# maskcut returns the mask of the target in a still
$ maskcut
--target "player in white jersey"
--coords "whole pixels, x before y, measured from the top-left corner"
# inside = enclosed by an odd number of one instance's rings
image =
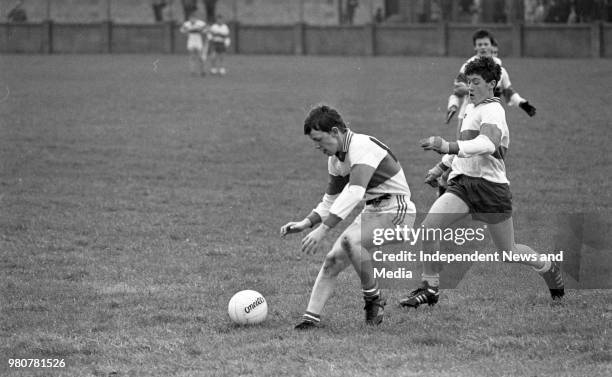
[[[367,324],[378,324],[382,321],[386,302],[382,297],[373,273],[372,261],[368,250],[373,247],[373,230],[377,229],[413,226],[416,210],[402,167],[388,148],[378,140],[368,135],[356,133],[347,128],[339,113],[335,109],[322,105],[311,110],[304,123],[304,132],[315,143],[315,147],[328,156],[329,181],[323,199],[310,214],[301,221],[287,223],[280,228],[281,236],[318,226],[302,239],[302,251],[308,253],[316,252],[325,236],[360,203],[365,200],[365,205],[362,211],[338,238],[326,256],[315,282],[306,311],[295,329],[307,329],[318,325],[323,307],[333,292],[339,273],[352,264],[360,278],[365,304],[365,318]]]
[[[422,224],[425,229],[445,229],[470,214],[474,219],[484,221],[495,245],[501,251],[510,251],[520,255],[530,255],[521,262],[532,267],[543,276],[553,299],[561,298],[564,294],[564,286],[562,274],[557,262],[541,261],[539,254],[528,246],[515,243],[512,215],[512,198],[505,170],[504,157],[509,145],[509,133],[504,110],[499,98],[494,96],[494,89],[501,76],[501,67],[490,57],[481,57],[467,64],[465,72],[468,84],[468,93],[470,100],[460,132],[459,141],[449,142],[437,136],[421,140],[421,146],[426,150],[433,150],[439,153],[454,155],[448,188],[433,204]],[[439,272],[442,265],[429,262],[423,262],[422,285],[399,302],[403,306],[416,307],[425,303],[432,305],[437,303],[439,294]],[[429,253],[439,249],[439,241],[423,240],[423,250]]]
[[[446,123],[449,123],[453,116],[458,112],[458,120],[456,137],[458,138],[466,108],[469,102],[469,98],[465,98],[467,93],[467,84],[465,76],[465,68],[467,64],[482,56],[493,56],[494,60],[501,68],[501,76],[494,90],[494,95],[498,97],[503,96],[507,104],[511,106],[519,106],[530,116],[534,116],[537,109],[533,106],[517,92],[513,88],[508,74],[501,61],[498,57],[493,55],[493,51],[498,51],[497,43],[491,33],[484,29],[480,29],[475,32],[472,37],[474,48],[476,54],[465,62],[460,69],[460,72],[454,81],[453,93],[449,98],[448,102]],[[439,194],[444,194],[448,180],[448,171],[437,180],[426,182],[434,187],[439,187]]]
[[[225,24],[221,15],[217,15],[215,22],[210,29],[210,36],[212,45],[211,68],[211,73],[215,74],[226,75],[226,69],[223,64],[225,53],[231,42],[229,27]]]
[[[205,22],[197,18],[196,13],[192,13],[187,21],[183,23],[180,29],[182,33],[187,34],[187,48],[189,55],[190,72],[193,74],[205,75],[205,64],[207,57],[208,49],[207,26]]]

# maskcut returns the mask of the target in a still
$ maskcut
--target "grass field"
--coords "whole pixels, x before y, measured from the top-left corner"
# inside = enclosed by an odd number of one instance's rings
[[[323,312],[324,328],[297,334],[292,328],[305,306],[324,254],[300,255],[300,235],[279,239],[278,230],[286,221],[303,218],[320,199],[327,175],[325,159],[302,133],[302,121],[309,107],[322,101],[338,107],[353,129],[375,135],[388,144],[402,162],[418,211],[426,211],[435,198],[435,192],[421,181],[438,157],[419,148],[417,139],[434,134],[450,137],[455,130],[443,124],[446,96],[461,59],[229,56],[227,77],[190,78],[185,57],[164,55],[63,55],[43,56],[3,55],[0,64],[0,376],[612,376],[612,295],[610,290],[569,290],[562,305],[552,305],[542,279],[525,267],[503,264],[473,266],[457,289],[443,291],[439,306],[406,311],[395,304],[407,290],[386,290],[389,303],[384,324],[376,328],[365,327],[358,281],[352,271],[342,273],[336,292]],[[607,215],[612,209],[611,109],[608,96],[612,83],[612,69],[608,60],[538,60],[505,58],[514,86],[539,109],[533,120],[517,109],[507,111],[512,140],[507,162],[517,214],[517,239],[543,250],[549,246],[552,227],[531,222],[528,213],[551,217],[563,212],[584,211]],[[269,318],[260,326],[240,327],[231,324],[226,311],[228,299],[241,289],[255,289],[267,297]],[[65,360],[65,368],[9,368],[8,358],[52,358]]]

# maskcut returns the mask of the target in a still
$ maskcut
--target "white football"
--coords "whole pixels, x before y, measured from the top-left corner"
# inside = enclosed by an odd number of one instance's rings
[[[267,303],[263,295],[253,290],[244,290],[236,293],[230,300],[228,306],[228,313],[232,322],[242,325],[253,324],[257,324],[262,322],[266,319],[268,311]]]

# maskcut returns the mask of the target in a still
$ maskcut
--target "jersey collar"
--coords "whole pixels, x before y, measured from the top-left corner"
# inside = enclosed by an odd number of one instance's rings
[[[501,104],[501,99],[498,97],[491,97],[484,100],[475,106],[483,105],[485,104],[492,103],[496,102]]]
[[[335,154],[338,159],[343,162],[344,162],[347,153],[350,145],[350,143],[354,133],[349,129],[347,128],[346,134],[341,149]]]

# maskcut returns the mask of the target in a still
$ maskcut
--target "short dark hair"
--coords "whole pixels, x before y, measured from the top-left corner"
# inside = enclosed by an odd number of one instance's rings
[[[494,38],[492,33],[491,33],[487,30],[483,29],[479,29],[472,35],[473,45],[475,45],[477,39],[479,39],[488,38],[491,42],[492,43],[494,42]]]
[[[485,56],[481,56],[473,60],[467,64],[464,72],[466,76],[472,75],[476,74],[481,76],[486,82],[490,82],[494,80],[499,83],[501,75],[501,66],[494,61],[492,57]]]
[[[337,127],[340,131],[344,132],[347,127],[338,111],[326,105],[318,105],[310,111],[304,122],[304,134],[309,135],[312,130],[316,130],[324,132],[330,133],[333,127]]]

